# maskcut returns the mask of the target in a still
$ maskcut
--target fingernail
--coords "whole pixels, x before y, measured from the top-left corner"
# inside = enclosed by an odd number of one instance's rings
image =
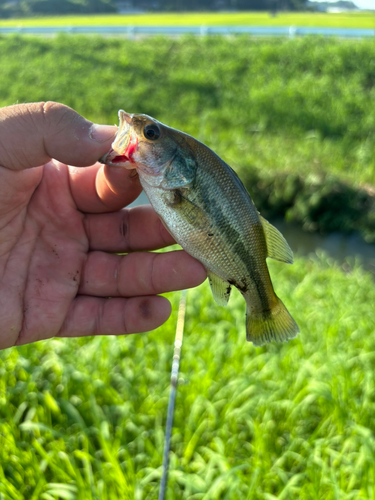
[[[93,124],[91,127],[89,135],[91,139],[92,139],[97,142],[105,142],[109,140],[115,136],[117,132],[117,128],[116,126],[104,125]]]

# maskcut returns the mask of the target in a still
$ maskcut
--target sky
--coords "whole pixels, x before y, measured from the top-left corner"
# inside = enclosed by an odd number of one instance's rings
[[[375,11],[375,0],[353,0],[353,4],[354,2],[359,8],[366,9],[374,9]]]
[[[371,9],[375,10],[375,0],[352,0],[355,5],[356,3],[357,7],[358,7],[362,9]],[[319,0],[322,1],[337,1],[335,0]],[[320,1],[318,0],[312,0],[315,1]]]

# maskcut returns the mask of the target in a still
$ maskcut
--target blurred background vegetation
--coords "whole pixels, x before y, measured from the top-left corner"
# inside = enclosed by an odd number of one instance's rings
[[[52,15],[81,14],[115,13],[124,8],[129,10],[162,11],[180,11],[184,12],[191,11],[207,11],[220,9],[262,11],[269,9],[272,10],[278,9],[287,10],[300,10],[306,7],[308,0],[199,0],[164,0],[160,1],[154,0],[140,0],[136,3],[131,0],[124,1],[114,0],[0,0],[0,16],[5,18],[17,16]],[[342,3],[352,3],[347,1]]]
[[[247,37],[125,40],[95,37],[61,36],[49,39],[18,36],[0,38],[0,106],[39,100],[57,100],[69,105],[93,121],[117,124],[117,111],[142,112],[189,133],[208,144],[238,172],[263,215],[286,218],[313,232],[358,231],[370,242],[375,240],[375,107],[375,41],[347,41],[323,38],[254,40]],[[207,283],[188,294],[187,324],[172,445],[172,457],[168,500],[375,499],[375,378],[375,275],[364,271],[359,261],[338,262],[319,252],[313,256],[297,256],[294,266],[270,262],[275,288],[300,326],[300,336],[287,344],[255,348],[245,342],[245,310],[242,298],[235,294],[226,310],[214,304]],[[167,324],[151,334],[120,338],[58,339],[0,352],[0,500],[80,500],[155,499],[159,488],[173,338],[179,294],[169,294],[175,310]]]
[[[107,123],[117,123],[117,109],[124,108],[130,112],[144,112],[172,126],[186,131],[209,145],[241,174],[259,209],[268,217],[284,217],[311,230],[359,230],[368,242],[375,242],[375,206],[373,186],[375,182],[375,107],[375,44],[373,40],[347,41],[321,38],[253,40],[246,37],[222,38],[218,37],[173,39],[161,38],[146,39],[135,42],[123,39],[107,39],[98,37],[60,36],[54,39],[20,37],[0,37],[0,105],[49,99],[64,102],[92,120]]]

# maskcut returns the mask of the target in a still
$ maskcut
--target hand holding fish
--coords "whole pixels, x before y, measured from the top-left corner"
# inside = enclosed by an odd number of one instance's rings
[[[120,210],[138,196],[142,189],[137,175],[132,171],[95,163],[110,147],[118,128],[94,125],[69,108],[57,103],[34,103],[0,108],[0,349],[57,336],[74,336],[135,333],[150,330],[162,324],[170,314],[170,302],[156,294],[198,285],[207,277],[203,266],[184,251],[157,254],[136,251],[160,248],[175,242],[150,206]],[[128,254],[124,256],[114,255],[115,251]]]

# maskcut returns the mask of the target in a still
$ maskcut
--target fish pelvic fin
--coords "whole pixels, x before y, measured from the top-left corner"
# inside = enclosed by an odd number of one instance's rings
[[[251,341],[256,347],[261,346],[272,341],[281,342],[287,341],[296,337],[299,331],[298,325],[296,323],[289,313],[282,301],[277,297],[277,301],[275,305],[270,311],[258,313],[253,313],[247,305],[246,322],[246,335],[247,341]]]
[[[226,306],[229,300],[231,289],[231,285],[226,281],[221,278],[212,272],[208,272],[208,277],[213,296],[218,305],[222,306]]]
[[[276,228],[260,215],[259,214],[260,219],[263,229],[266,241],[267,247],[267,256],[273,259],[290,264],[293,264],[293,253],[287,242],[281,233]]]

